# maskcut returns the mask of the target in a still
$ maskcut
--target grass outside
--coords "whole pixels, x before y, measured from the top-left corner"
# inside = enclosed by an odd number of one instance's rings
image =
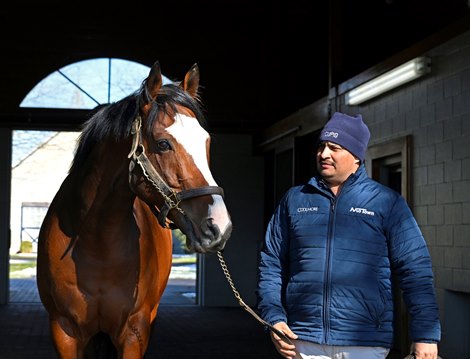
[[[32,254],[16,254],[10,255],[9,268],[9,278],[21,278],[30,277],[35,275],[36,269],[36,256]]]
[[[10,263],[10,273],[12,273],[23,270],[28,268],[32,268],[36,267],[36,261],[32,262],[18,263]]]
[[[36,267],[36,257],[29,255],[27,256],[19,254],[14,255],[10,255],[10,267],[9,265],[10,278],[21,278],[25,276],[25,273],[31,273]],[[173,265],[191,264],[195,264],[197,259],[195,255],[173,255]]]
[[[172,263],[175,264],[192,264],[196,263],[197,257],[195,254],[192,254],[188,255],[173,255]]]

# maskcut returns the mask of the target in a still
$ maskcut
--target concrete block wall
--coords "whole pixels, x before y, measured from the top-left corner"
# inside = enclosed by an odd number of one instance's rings
[[[433,262],[437,292],[443,329],[443,338],[440,348],[444,358],[470,357],[470,344],[456,341],[457,333],[470,333],[470,311],[464,309],[470,305],[470,201],[470,32],[467,32],[421,55],[431,57],[432,72],[426,76],[389,93],[353,108],[344,106],[339,110],[350,113],[361,113],[371,130],[371,146],[408,135],[412,135],[412,179],[412,209],[428,243]],[[460,318],[455,315],[456,309],[463,314]],[[458,310],[458,306],[462,306],[462,311]],[[459,318],[458,324],[453,320]]]

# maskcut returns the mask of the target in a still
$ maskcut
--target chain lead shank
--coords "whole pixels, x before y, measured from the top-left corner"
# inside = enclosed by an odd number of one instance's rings
[[[292,340],[283,332],[275,328],[270,324],[264,320],[250,307],[243,301],[239,293],[234,284],[230,274],[226,263],[220,251],[217,251],[217,254],[221,268],[230,286],[235,297],[238,301],[240,306],[252,315],[257,321],[282,338],[282,340],[290,344],[293,344]]]

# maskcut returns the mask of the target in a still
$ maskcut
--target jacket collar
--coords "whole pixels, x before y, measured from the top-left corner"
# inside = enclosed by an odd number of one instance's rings
[[[350,175],[347,179],[344,184],[343,189],[354,185],[354,183],[359,182],[366,178],[367,178],[367,173],[364,164],[361,164],[356,172]],[[329,186],[325,182],[321,176],[317,175],[318,176],[313,177],[309,180],[308,184],[313,186],[323,192],[331,193]]]

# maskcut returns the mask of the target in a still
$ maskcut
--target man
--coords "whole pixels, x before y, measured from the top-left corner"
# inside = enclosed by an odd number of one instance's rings
[[[316,155],[318,175],[310,179],[307,184],[291,188],[283,197],[269,223],[260,257],[258,292],[258,307],[261,317],[292,340],[292,344],[274,333],[270,334],[277,351],[285,358],[341,358],[354,359],[385,358],[393,344],[393,311],[392,272],[397,276],[410,314],[410,335],[413,342],[411,350],[419,358],[437,358],[437,344],[440,339],[440,326],[434,288],[431,261],[424,238],[405,200],[396,192],[374,181],[367,176],[363,162],[371,133],[360,115],[352,116],[336,112],[322,130]]]

